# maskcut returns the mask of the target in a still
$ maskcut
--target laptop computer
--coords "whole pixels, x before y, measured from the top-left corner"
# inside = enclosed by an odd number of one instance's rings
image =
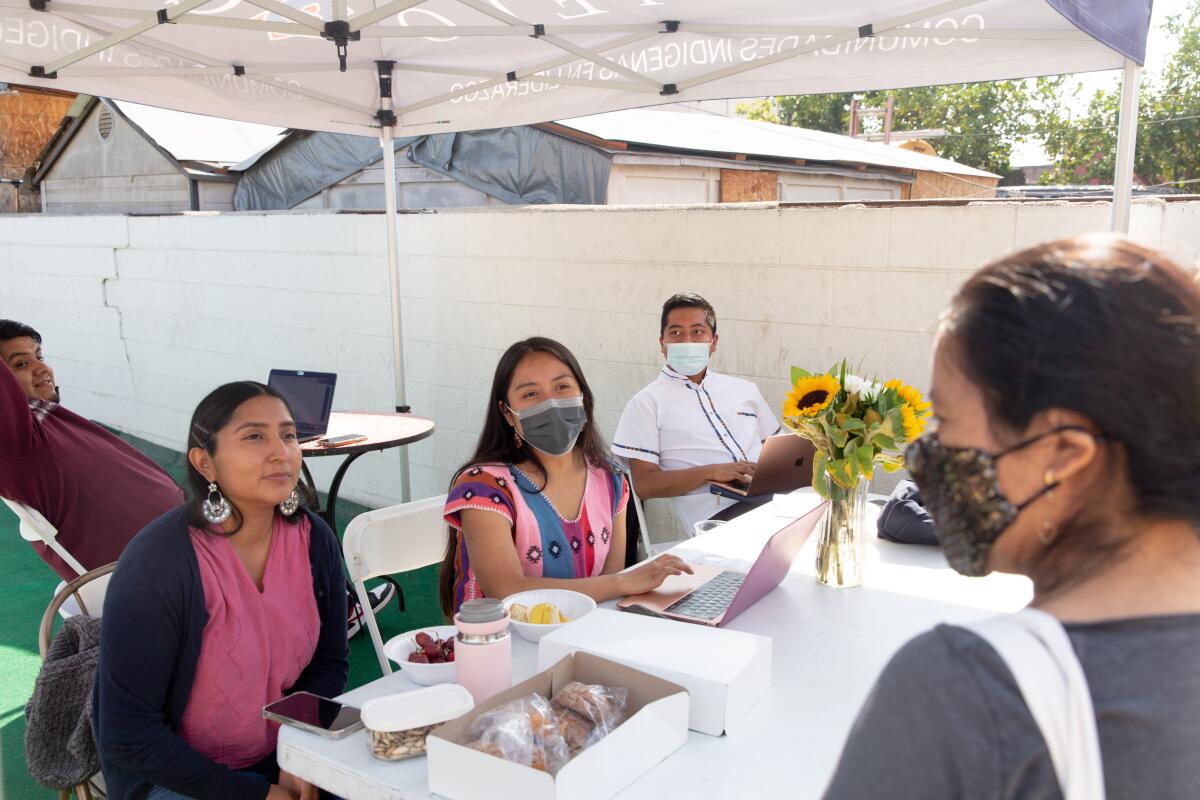
[[[790,520],[767,541],[748,573],[702,564],[691,564],[694,573],[670,576],[655,591],[623,598],[616,605],[623,610],[714,627],[724,626],[776,587],[787,574],[796,556],[819,522],[828,504],[824,502],[798,519]]]
[[[335,373],[271,369],[267,385],[281,394],[290,408],[296,424],[299,442],[306,442],[321,438],[327,431],[337,377]]]
[[[815,447],[810,441],[789,433],[772,435],[766,439],[761,450],[755,471],[749,483],[710,482],[710,493],[736,500],[786,493],[812,484],[812,467],[816,452]]]

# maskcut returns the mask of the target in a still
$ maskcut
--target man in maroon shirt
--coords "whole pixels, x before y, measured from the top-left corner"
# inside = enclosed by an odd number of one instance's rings
[[[33,328],[13,320],[0,320],[0,428],[0,497],[21,502],[39,511],[58,531],[58,542],[88,570],[116,561],[127,544],[147,523],[184,501],[183,491],[157,464],[105,429],[60,406],[53,372],[42,357],[41,337]],[[47,546],[35,542],[38,555],[66,581],[75,577],[75,572]]]

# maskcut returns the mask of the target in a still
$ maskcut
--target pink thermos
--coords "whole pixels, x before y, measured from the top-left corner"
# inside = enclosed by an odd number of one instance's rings
[[[453,619],[458,630],[455,651],[456,681],[471,693],[477,705],[492,696],[512,686],[512,656],[510,635],[508,629],[509,615],[498,599],[487,598],[465,601]]]

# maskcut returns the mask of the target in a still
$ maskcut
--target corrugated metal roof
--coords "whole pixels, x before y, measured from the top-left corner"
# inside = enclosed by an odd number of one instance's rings
[[[121,112],[178,161],[197,161],[227,164],[237,164],[280,141],[285,128],[235,121],[159,108],[121,101],[114,101]]]
[[[999,176],[949,160],[835,134],[794,127],[709,114],[648,109],[633,109],[559,121],[563,125],[603,139],[680,150],[814,161],[850,163],[978,177],[995,178]]]

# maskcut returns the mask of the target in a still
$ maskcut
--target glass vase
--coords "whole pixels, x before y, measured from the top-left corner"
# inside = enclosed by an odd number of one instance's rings
[[[832,485],[830,504],[818,527],[817,533],[816,576],[820,583],[833,587],[846,588],[861,585],[864,580],[868,532],[866,528],[866,502],[868,482],[862,480],[852,489],[848,490]]]

